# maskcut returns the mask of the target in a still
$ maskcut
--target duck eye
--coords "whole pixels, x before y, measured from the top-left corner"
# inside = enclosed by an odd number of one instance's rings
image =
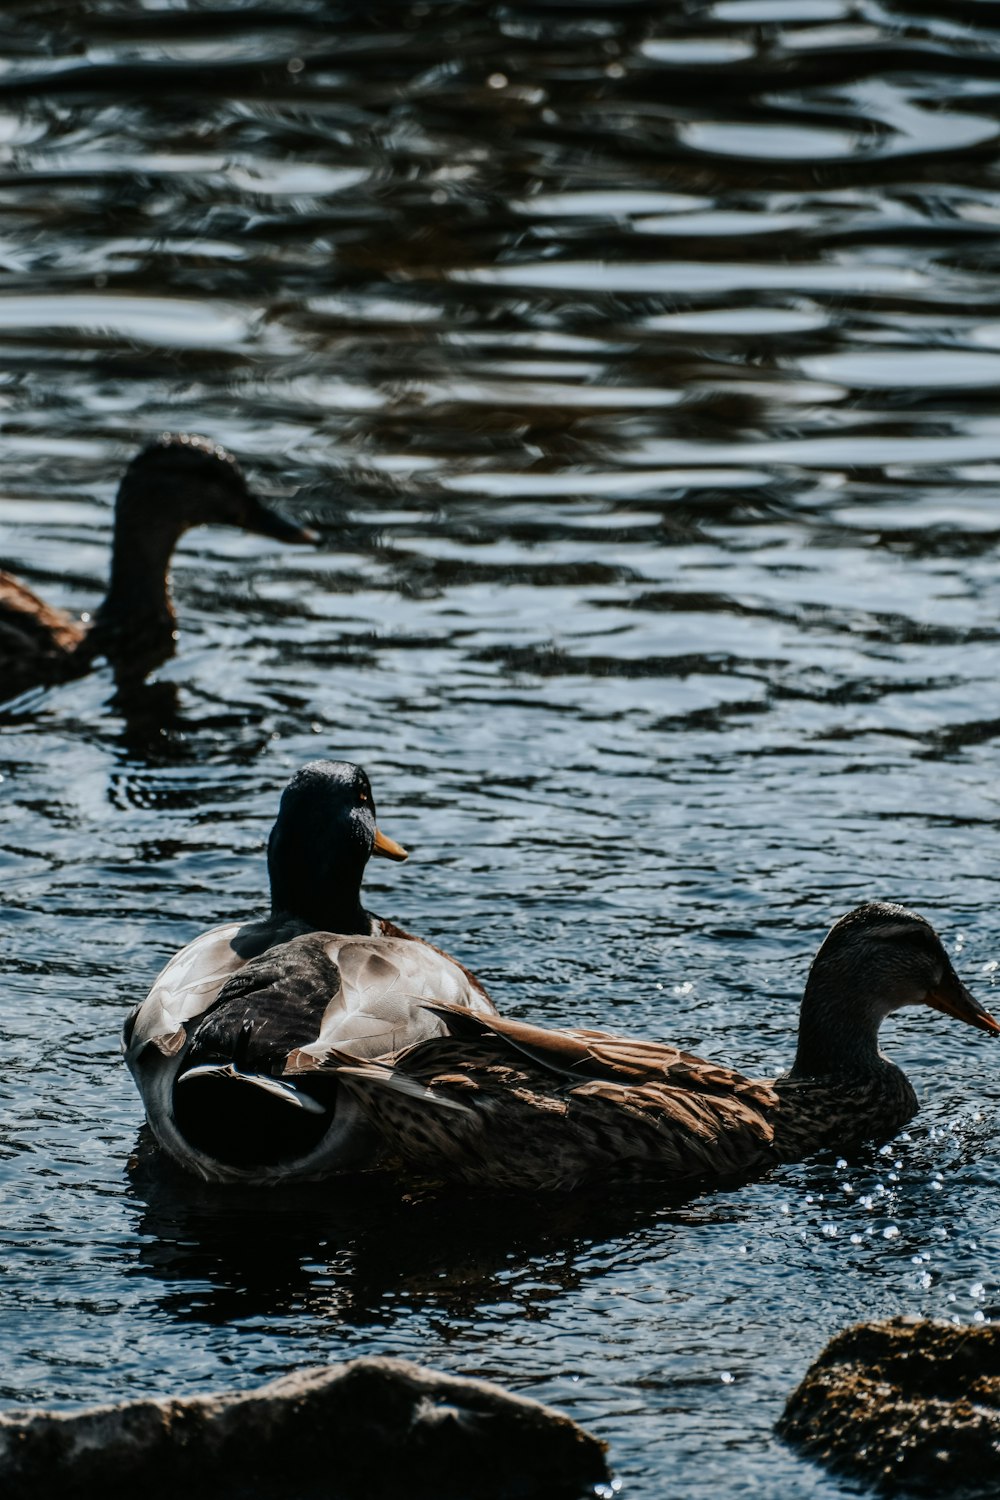
[[[369,796],[368,792],[364,790],[359,790],[359,800],[362,802],[366,802],[369,800]]]

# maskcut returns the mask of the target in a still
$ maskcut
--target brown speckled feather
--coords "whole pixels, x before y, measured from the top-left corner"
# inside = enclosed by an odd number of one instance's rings
[[[451,1035],[408,1047],[388,1063],[356,1067],[337,1057],[338,1074],[381,1130],[394,1152],[424,1171],[500,1191],[534,1191],[570,1188],[585,1180],[612,1175],[618,1180],[656,1176],[680,1183],[762,1167],[775,1161],[770,1113],[778,1102],[773,1088],[669,1046],[583,1030],[552,1031],[493,1016],[459,1014],[449,1005],[430,1007],[447,1022]]]
[[[574,1077],[588,1077],[620,1084],[644,1084],[662,1077],[673,1084],[705,1094],[734,1095],[765,1107],[774,1103],[774,1096],[768,1085],[753,1082],[736,1071],[708,1061],[670,1045],[650,1040],[624,1037],[599,1030],[581,1028],[552,1030],[497,1015],[480,1015],[445,1003],[428,1006],[445,1021],[451,1037],[495,1036],[543,1067]]]

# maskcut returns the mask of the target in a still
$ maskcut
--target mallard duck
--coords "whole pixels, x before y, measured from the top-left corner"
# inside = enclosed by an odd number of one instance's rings
[[[390,1150],[429,1177],[451,1178],[495,1192],[528,1192],[571,1188],[587,1180],[659,1178],[680,1184],[758,1170],[779,1162],[798,1160],[824,1146],[840,1148],[892,1134],[917,1111],[916,1095],[904,1074],[878,1048],[878,1031],[884,1016],[904,1005],[925,1004],[995,1035],[1000,1026],[963,986],[930,923],[902,906],[873,901],[842,917],[827,935],[810,970],[801,1009],[797,1054],[791,1071],[773,1081],[760,1082],[664,1044],[588,1030],[554,1030],[438,1004],[429,1007],[446,1025],[448,1035],[412,1046],[392,1059],[364,1064],[331,1054],[325,1062],[380,1130]]]
[[[120,667],[135,663],[146,672],[167,658],[173,647],[175,620],[169,592],[168,571],[175,545],[185,531],[200,524],[224,524],[289,543],[316,543],[316,534],[265,505],[250,492],[238,463],[226,449],[203,437],[165,433],[129,462],[116,498],[110,576],[107,594],[94,614],[77,619],[48,605],[14,575],[0,570],[0,698],[34,685],[60,681],[85,673],[101,655]]]
[[[372,1058],[444,1031],[444,1023],[423,1006],[430,999],[489,1014],[494,1009],[482,982],[448,955],[363,907],[360,894],[364,869],[371,854],[404,861],[406,850],[378,829],[370,780],[362,768],[350,762],[318,761],[305,765],[286,785],[268,844],[270,914],[213,927],[175,954],[124,1024],[122,1046],[156,1140],[183,1168],[210,1181],[273,1182],[316,1177],[368,1163],[377,1153],[378,1139],[349,1094],[317,1066],[332,1047],[357,1059]]]

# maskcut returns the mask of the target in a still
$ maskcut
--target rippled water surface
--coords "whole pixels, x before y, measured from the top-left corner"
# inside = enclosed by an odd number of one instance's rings
[[[458,953],[514,1014],[663,1036],[766,1077],[788,1063],[806,965],[831,919],[866,897],[899,898],[930,916],[987,1005],[1000,955],[1000,709],[997,698],[1000,508],[1000,20],[988,0],[768,0],[606,5],[42,3],[6,5],[0,18],[0,510],[4,561],[57,603],[84,610],[101,597],[116,476],[137,445],[163,428],[207,432],[238,452],[254,482],[322,532],[316,553],[214,530],[191,533],[175,560],[178,652],[143,692],[117,696],[108,672],[22,697],[0,710],[3,829],[3,1402],[71,1406],[126,1394],[246,1386],[300,1364],[384,1351],[490,1377],[561,1406],[606,1438],[627,1495],[841,1497],[851,1487],[796,1458],[771,1433],[785,1397],[829,1335],[849,1320],[910,1310],[967,1320],[997,1315],[998,1054],[986,1038],[927,1011],[888,1023],[884,1040],[922,1092],[923,1112],[893,1147],[781,1169],[762,1181],[682,1198],[608,1192],[513,1207],[348,1183],[264,1200],[129,1169],[142,1111],[116,1054],[119,1021],[169,954],[210,923],[256,910],[264,890],[263,844],[284,779],[317,753],[360,759],[373,775],[382,826],[415,852],[406,868],[371,871],[370,905]]]

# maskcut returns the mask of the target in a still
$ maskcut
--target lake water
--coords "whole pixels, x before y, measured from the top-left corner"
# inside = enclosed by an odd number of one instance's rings
[[[808,960],[834,918],[867,897],[903,900],[934,921],[972,990],[990,1006],[1000,955],[1000,569],[1000,18],[985,0],[720,0],[715,4],[124,4],[6,7],[0,25],[0,508],[4,561],[56,602],[84,610],[101,596],[116,478],[135,447],[165,428],[208,433],[237,452],[255,483],[323,533],[315,553],[215,530],[190,533],[175,562],[179,649],[144,692],[119,700],[107,672],[22,697],[0,710],[3,910],[2,1403],[68,1407],[132,1394],[246,1387],[300,1365],[384,1352],[487,1377],[560,1406],[605,1438],[626,1496],[833,1498],[854,1490],[788,1451],[772,1434],[785,1398],[830,1335],[848,1321],[909,1311],[967,1321],[998,1316],[998,1052],[984,1036],[924,1010],[887,1023],[883,1041],[921,1092],[923,1111],[891,1148],[817,1158],[746,1185],[682,1198],[614,1191],[511,1206],[447,1196],[410,1201],[395,1183],[329,1184],[285,1198],[203,1189],[130,1162],[139,1139],[140,1101],[116,1054],[119,1022],[169,955],[208,924],[257,910],[264,894],[263,846],[283,782],[306,758],[348,756],[370,770],[383,828],[413,850],[408,866],[371,869],[369,905],[460,955],[513,1015],[663,1037],[765,1077],[788,1065]]]

